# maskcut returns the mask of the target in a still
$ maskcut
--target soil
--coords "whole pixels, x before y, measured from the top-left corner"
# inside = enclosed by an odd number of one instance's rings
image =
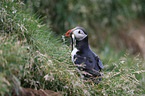
[[[40,90],[36,90],[29,88],[22,88],[21,86],[21,92],[20,90],[19,96],[62,96],[64,95],[60,95],[62,94],[49,90],[45,90],[41,89]],[[18,96],[17,94],[19,93],[15,93],[17,92],[13,89],[12,88],[12,92],[11,96]]]

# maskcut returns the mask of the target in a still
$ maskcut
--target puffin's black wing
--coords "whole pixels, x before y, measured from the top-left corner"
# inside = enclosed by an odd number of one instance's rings
[[[97,62],[97,64],[100,69],[100,72],[103,68],[103,65],[101,60],[100,59],[98,55],[96,55],[93,51],[93,54],[95,58],[95,59]]]
[[[93,52],[90,50],[89,49],[88,54],[86,54],[83,56],[81,56],[77,53],[75,56],[76,60],[75,58],[75,64],[79,66],[77,66],[78,68],[81,72],[81,75],[82,73],[85,79],[89,79],[97,83],[99,83],[99,81],[103,80],[101,79],[101,75],[100,71],[102,71],[103,67],[103,65],[99,57],[100,56],[98,56]]]
[[[99,69],[103,69],[103,65],[101,60],[100,60],[99,56],[94,57],[96,58],[98,66],[101,68]]]

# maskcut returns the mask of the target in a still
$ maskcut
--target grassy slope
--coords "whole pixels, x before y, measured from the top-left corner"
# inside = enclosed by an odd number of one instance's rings
[[[39,22],[39,19],[36,19],[35,16],[31,16],[26,13],[22,10],[23,3],[19,2],[13,2],[9,0],[0,1],[0,8],[1,6],[0,13],[0,58],[0,94],[2,95],[11,93],[11,88],[14,88],[18,95],[21,86],[29,88],[42,89],[48,89],[56,91],[60,91],[66,95],[88,95],[86,96],[93,95],[121,95],[119,94],[127,95],[131,95],[145,93],[144,75],[144,71],[145,67],[144,68],[143,61],[138,57],[132,57],[126,54],[124,55],[117,55],[112,51],[106,56],[103,52],[100,56],[105,66],[104,71],[103,79],[101,83],[97,85],[90,81],[86,81],[81,79],[72,63],[71,64],[69,49],[66,45],[62,43],[52,34],[50,29],[46,29],[45,25],[41,25]]]

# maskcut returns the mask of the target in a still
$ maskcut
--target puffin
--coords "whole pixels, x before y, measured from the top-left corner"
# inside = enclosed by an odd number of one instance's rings
[[[77,68],[78,71],[82,78],[86,79],[87,80],[91,80],[98,84],[102,79],[101,78],[101,77],[103,73],[103,66],[102,62],[99,57],[99,56],[94,53],[91,49],[88,42],[88,35],[86,31],[83,27],[76,27],[66,32],[65,36],[71,38],[72,44],[72,46],[71,59],[73,63]]]

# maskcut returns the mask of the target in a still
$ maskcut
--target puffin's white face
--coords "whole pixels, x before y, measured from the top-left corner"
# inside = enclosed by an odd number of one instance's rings
[[[86,37],[88,36],[80,29],[77,29],[73,31],[72,36],[73,34],[78,41],[82,40]]]

